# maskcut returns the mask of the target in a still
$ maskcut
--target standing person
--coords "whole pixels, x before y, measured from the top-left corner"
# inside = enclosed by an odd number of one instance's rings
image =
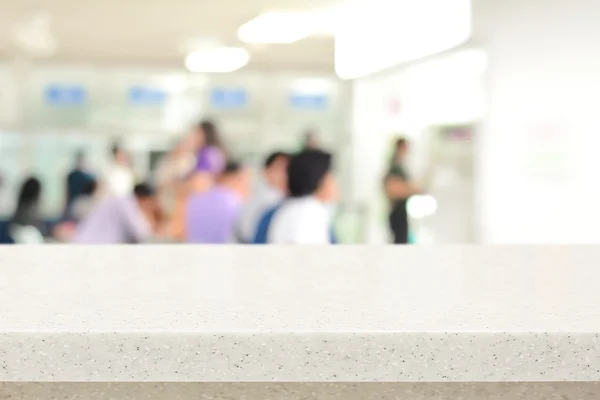
[[[112,148],[112,163],[106,172],[104,179],[105,188],[108,195],[124,197],[130,195],[134,188],[135,182],[134,174],[130,165],[129,157],[126,151],[118,144],[114,144]]]
[[[73,219],[72,209],[73,205],[80,196],[84,195],[84,191],[88,185],[89,182],[94,180],[93,175],[86,170],[84,152],[77,152],[75,156],[75,162],[72,170],[68,174],[66,178],[66,198],[64,216],[65,219]]]
[[[280,208],[276,210],[269,225],[266,242],[274,244],[332,244],[332,215],[330,205],[337,199],[337,186],[332,171],[332,154],[318,150],[307,150],[291,158],[288,168],[288,187],[289,197]]]
[[[44,220],[41,211],[41,204],[42,185],[39,179],[33,176],[26,179],[23,183],[20,189],[17,201],[17,205],[14,213],[10,221],[10,226],[9,230],[13,231],[14,228],[23,227],[32,227],[38,230],[41,235],[46,235],[46,229]]]
[[[316,132],[313,130],[309,130],[305,132],[304,138],[303,149],[301,150],[317,150],[320,148]]]
[[[196,164],[194,169],[195,181],[198,190],[208,190],[214,183],[216,178],[224,168],[226,163],[226,156],[219,132],[216,126],[213,122],[205,120],[199,124],[193,136],[196,149]]]
[[[103,199],[89,213],[82,223],[78,227],[73,242],[77,244],[115,244],[144,243],[151,239],[157,227],[156,217],[158,208],[158,203],[154,189],[150,186],[145,184],[137,184],[130,196],[114,196]]]
[[[224,168],[226,163],[225,152],[217,126],[211,121],[207,121],[205,120],[200,123],[196,132],[198,150],[196,162],[196,171],[209,173],[217,176]]]
[[[208,191],[213,185],[216,179],[225,166],[225,154],[218,130],[216,126],[213,122],[205,120],[199,123],[196,129],[190,138],[190,146],[193,150],[195,160],[192,171],[191,177],[182,185],[176,185],[173,195],[172,207],[167,209],[169,222],[166,229],[169,236],[174,240],[179,241],[186,240],[185,224],[187,200],[191,193],[200,193]]]
[[[187,241],[191,243],[222,244],[235,242],[235,231],[244,200],[248,193],[249,179],[247,171],[239,164],[234,162],[228,162],[214,185],[209,191],[193,193],[188,199],[185,210],[185,232]]]
[[[407,208],[407,201],[411,196],[419,193],[418,189],[411,181],[405,167],[406,155],[408,151],[408,142],[403,138],[399,138],[395,144],[389,170],[384,181],[384,188],[391,207],[389,218],[389,222],[394,238],[394,244],[408,244],[409,240],[409,228]]]
[[[169,217],[173,214],[178,193],[184,184],[186,179],[194,168],[196,162],[196,158],[189,137],[177,142],[171,151],[160,160],[155,175],[155,181],[162,209]]]
[[[271,154],[267,157],[260,175],[257,180],[255,188],[249,200],[244,207],[239,223],[239,231],[241,239],[244,243],[248,243],[252,242],[255,236],[258,223],[261,217],[270,209],[274,207],[283,200],[287,192],[287,170],[290,156],[286,153],[279,151]]]

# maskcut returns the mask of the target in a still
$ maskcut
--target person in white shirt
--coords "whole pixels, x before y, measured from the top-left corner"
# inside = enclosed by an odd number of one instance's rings
[[[287,191],[287,169],[290,156],[286,153],[278,151],[269,155],[265,161],[263,169],[257,179],[256,186],[251,197],[244,206],[239,222],[239,234],[240,238],[243,243],[251,243],[254,238],[260,218],[269,210],[283,201]]]
[[[318,150],[306,150],[291,158],[288,168],[288,187],[289,197],[275,213],[269,227],[266,241],[271,244],[332,244],[332,215],[330,206],[337,198],[337,189],[335,179],[332,172],[332,157],[329,153]]]
[[[112,164],[107,170],[104,176],[103,182],[106,194],[119,197],[129,196],[132,192],[135,184],[135,178],[129,162],[129,155],[118,145],[113,145],[112,152],[113,160]]]

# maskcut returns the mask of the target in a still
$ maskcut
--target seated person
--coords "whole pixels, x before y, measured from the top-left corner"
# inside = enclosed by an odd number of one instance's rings
[[[186,241],[190,243],[222,244],[235,242],[235,232],[239,215],[245,198],[248,192],[249,178],[247,171],[239,164],[234,162],[229,162],[218,177],[214,186],[207,191],[192,193],[187,201],[185,209],[185,231]]]
[[[329,205],[336,199],[337,193],[336,184],[332,172],[332,154],[317,150],[306,150],[291,158],[288,168],[288,186],[289,198],[273,213],[267,236],[267,242],[273,244],[332,244],[332,214]]]
[[[8,234],[15,243],[43,243],[43,237],[49,234],[41,212],[41,200],[43,188],[41,182],[38,178],[32,176],[26,179],[21,186],[18,197],[15,211],[9,222],[8,229]]]
[[[239,222],[239,231],[241,238],[244,243],[251,243],[257,230],[258,224],[260,219],[267,211],[280,204],[286,195],[287,189],[287,168],[289,161],[289,155],[283,152],[275,152],[268,156],[260,175],[257,180],[253,193],[244,207]]]
[[[115,196],[106,198],[97,203],[78,227],[73,243],[82,244],[112,244],[141,243],[149,241],[152,237],[157,223],[158,203],[154,189],[147,184],[137,184],[134,189],[134,194],[125,197]]]

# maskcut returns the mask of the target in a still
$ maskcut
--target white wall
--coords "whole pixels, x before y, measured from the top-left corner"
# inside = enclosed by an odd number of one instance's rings
[[[7,126],[13,126],[18,118],[18,100],[18,89],[15,81],[13,77],[12,69],[10,65],[0,65],[0,125]]]
[[[475,31],[478,39],[486,45],[490,57],[488,83],[489,110],[478,154],[479,209],[480,233],[487,243],[600,243],[600,188],[597,177],[600,166],[600,120],[598,113],[600,90],[600,24],[600,6],[596,0],[483,0],[474,2]]]
[[[483,83],[482,78],[486,65],[486,55],[482,50],[473,48],[442,55],[433,59],[394,69],[389,72],[353,81],[353,129],[352,133],[354,156],[352,191],[354,198],[369,205],[370,241],[377,242],[384,240],[385,220],[385,204],[382,194],[382,178],[388,166],[393,141],[399,134],[408,137],[411,143],[410,170],[418,180],[427,164],[428,141],[425,137],[427,127],[437,125],[471,123],[482,118],[484,111]]]
[[[477,216],[479,241],[492,243],[600,243],[600,186],[597,182],[597,172],[600,168],[600,119],[597,112],[600,94],[600,48],[597,41],[600,36],[600,7],[597,0],[504,0],[474,0],[474,42],[483,46],[488,55],[485,89],[486,103],[484,125],[477,138]],[[411,85],[406,69],[398,67],[395,71],[355,81],[354,124],[355,162],[359,166],[353,182],[354,195],[362,199],[376,198],[391,134],[400,131],[416,139],[423,124],[438,120],[436,110],[447,110],[445,118],[458,114],[448,90],[430,91],[423,84]],[[403,105],[402,113],[392,116],[386,108],[390,97],[401,96]],[[455,78],[449,73],[440,77],[447,82],[453,82]]]

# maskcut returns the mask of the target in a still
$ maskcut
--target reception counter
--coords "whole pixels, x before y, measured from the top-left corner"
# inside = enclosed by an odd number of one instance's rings
[[[600,274],[600,247],[197,247],[177,246],[121,247],[46,247],[6,247],[0,249],[0,399],[336,399],[600,399]]]

